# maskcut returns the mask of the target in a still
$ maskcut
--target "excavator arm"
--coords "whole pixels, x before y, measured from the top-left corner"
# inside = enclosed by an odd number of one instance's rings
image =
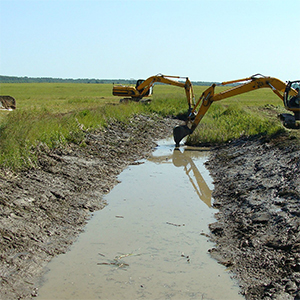
[[[166,84],[180,87],[184,88],[190,112],[195,101],[195,98],[192,85],[188,77],[185,77],[185,83],[174,79],[179,79],[184,77],[174,76],[170,76],[159,74],[150,77],[145,80],[138,80],[135,87],[131,86],[113,86],[113,95],[117,96],[121,96],[130,97],[125,99],[136,101],[140,101],[144,97],[150,96],[152,93],[152,89],[155,83],[162,83]]]
[[[191,113],[186,121],[186,125],[176,126],[173,131],[174,140],[177,146],[179,146],[180,141],[186,136],[192,133],[198,125],[206,113],[213,102],[218,101],[241,94],[256,90],[262,88],[270,88],[279,98],[283,100],[286,109],[294,112],[295,116],[295,120],[297,120],[300,112],[300,107],[291,107],[288,102],[286,92],[287,88],[287,84],[276,78],[271,77],[267,77],[257,74],[250,77],[242,79],[232,81],[222,82],[221,85],[225,85],[237,83],[241,83],[238,85],[233,87],[219,93],[215,95],[215,90],[216,84],[211,85],[209,88],[204,91],[195,105]],[[297,91],[291,87],[288,94],[295,96],[297,95]]]

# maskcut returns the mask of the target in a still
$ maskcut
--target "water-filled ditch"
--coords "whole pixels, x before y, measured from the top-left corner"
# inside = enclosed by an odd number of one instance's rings
[[[209,153],[203,149],[184,147],[176,150],[171,140],[160,141],[152,157],[129,167],[120,174],[119,178],[121,182],[105,197],[108,204],[104,209],[95,213],[70,251],[53,259],[48,266],[49,270],[43,279],[43,283],[39,290],[39,299],[232,299],[242,299],[237,286],[224,266],[220,265],[208,255],[208,250],[214,246],[205,235],[208,231],[208,224],[214,222],[214,214],[216,210],[211,207],[211,192],[213,188],[212,181],[204,164]]]

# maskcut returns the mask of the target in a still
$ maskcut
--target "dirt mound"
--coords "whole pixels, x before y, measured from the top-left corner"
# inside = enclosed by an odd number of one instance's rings
[[[10,96],[0,96],[0,109],[2,109],[11,110],[16,108],[16,102],[14,98]]]
[[[217,247],[210,250],[212,256],[231,269],[239,281],[246,299],[300,299],[300,159],[300,146],[286,136],[280,136],[270,141],[241,139],[230,144],[213,150],[210,159],[207,165],[214,180],[215,188],[213,193],[214,205],[219,211],[216,216],[217,222],[210,225],[213,240],[217,243]]]
[[[101,209],[105,206],[101,195],[109,192],[112,187],[118,183],[117,176],[122,170],[135,161],[149,156],[156,144],[154,140],[171,135],[172,129],[178,122],[172,119],[162,119],[155,116],[150,117],[141,115],[133,118],[129,124],[114,122],[102,131],[91,133],[86,133],[85,143],[80,146],[72,144],[63,149],[49,150],[41,144],[38,151],[39,155],[38,161],[39,167],[9,178],[0,178],[0,212],[1,216],[0,227],[1,236],[0,241],[0,299],[27,299],[36,295],[35,282],[42,272],[43,268],[52,257],[65,252],[74,241],[90,216],[90,212]]]

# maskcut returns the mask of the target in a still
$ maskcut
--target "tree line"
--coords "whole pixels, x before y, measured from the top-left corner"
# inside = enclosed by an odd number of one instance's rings
[[[6,76],[0,75],[0,83],[88,83],[95,84],[112,83],[121,84],[123,83],[132,84],[136,83],[136,80],[117,79],[111,80],[113,79],[89,79],[85,78],[75,79],[69,78],[65,79],[61,78],[43,77],[28,77]]]
[[[98,84],[132,84],[136,84],[136,80],[134,79],[89,79],[85,78],[79,79],[74,79],[70,78],[66,79],[61,78],[43,77],[28,77],[6,76],[0,75],[0,83],[75,83]],[[194,85],[209,86],[214,83],[212,82],[199,81],[191,83]]]

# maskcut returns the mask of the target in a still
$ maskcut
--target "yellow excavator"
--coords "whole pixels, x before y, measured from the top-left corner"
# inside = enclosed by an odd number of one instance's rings
[[[218,101],[244,93],[256,90],[262,88],[269,88],[279,97],[283,100],[285,108],[294,114],[281,114],[280,117],[285,127],[292,128],[297,128],[296,121],[300,120],[300,96],[299,92],[300,84],[300,80],[285,83],[276,78],[264,76],[259,73],[247,78],[224,82],[220,85],[230,85],[234,84],[236,85],[215,95],[215,90],[216,84],[213,84],[203,92],[199,99],[190,112],[188,117],[184,125],[176,126],[173,130],[173,136],[177,148],[181,140],[188,135],[192,134],[206,113],[213,102]]]
[[[194,104],[195,106],[195,98],[193,90],[193,86],[188,77],[172,76],[158,74],[150,77],[145,80],[141,79],[137,80],[136,84],[135,86],[113,85],[113,95],[116,96],[127,97],[120,100],[120,102],[136,101],[137,102],[142,101],[143,97],[151,96],[153,91],[153,87],[155,83],[162,83],[175,86],[181,87],[185,89],[186,96],[189,108],[189,111],[191,111]],[[179,79],[185,79],[185,82],[179,81]],[[178,80],[173,80],[176,78]],[[143,100],[145,102],[148,100]]]

